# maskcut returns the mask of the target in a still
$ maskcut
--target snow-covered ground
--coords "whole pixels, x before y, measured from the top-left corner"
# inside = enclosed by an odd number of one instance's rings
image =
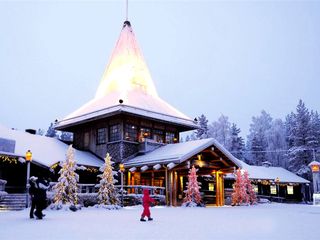
[[[128,207],[114,211],[91,208],[84,208],[78,212],[45,210],[46,217],[42,220],[28,219],[28,209],[22,211],[0,212],[0,240],[15,239],[39,239],[43,240],[48,239],[99,239],[103,240],[108,239],[188,239],[216,239],[231,240],[280,239],[299,240],[319,238],[317,225],[320,221],[320,207],[308,205],[288,204],[279,204],[273,203],[247,207],[218,207],[197,208],[165,207],[154,207],[150,209],[155,221],[149,222],[139,222],[142,206]]]

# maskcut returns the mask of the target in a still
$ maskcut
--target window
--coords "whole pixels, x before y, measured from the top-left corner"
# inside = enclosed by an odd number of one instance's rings
[[[293,186],[289,185],[287,185],[287,194],[289,195],[293,195],[294,193],[294,191]]]
[[[87,148],[89,147],[90,139],[90,137],[89,132],[85,132],[84,137],[84,147]]]
[[[151,136],[151,130],[148,128],[140,128],[139,140],[142,141],[143,141],[144,138],[149,138],[150,140]]]
[[[98,130],[97,128],[96,143],[97,144],[105,144],[106,142],[106,128],[99,128]]]
[[[175,139],[175,134],[171,132],[166,132],[166,143],[174,143],[176,138]]]
[[[117,141],[121,139],[120,130],[120,124],[118,124],[110,126],[110,130],[109,128],[110,134],[110,139],[109,137],[110,142],[115,141]]]
[[[276,185],[270,185],[270,192],[272,195],[276,195],[277,194],[277,190]]]
[[[209,183],[208,184],[208,190],[210,191],[214,191],[214,184],[215,183],[211,182]]]
[[[163,131],[159,130],[153,130],[153,140],[157,141],[155,142],[163,143]]]
[[[137,141],[138,134],[137,127],[137,126],[130,124],[126,124],[125,127],[125,140],[130,141]]]

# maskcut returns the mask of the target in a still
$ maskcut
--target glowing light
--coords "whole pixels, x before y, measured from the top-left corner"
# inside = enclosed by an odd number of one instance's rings
[[[134,90],[157,97],[158,95],[150,74],[137,41],[130,25],[125,24],[123,28],[108,65],[103,75],[95,97],[100,98],[105,96],[112,92],[119,92],[123,99],[125,99],[128,92]]]
[[[319,165],[312,165],[311,168],[312,172],[319,172],[320,168],[319,169]]]
[[[27,160],[25,161],[32,161],[32,153],[29,149],[26,153],[25,159]]]

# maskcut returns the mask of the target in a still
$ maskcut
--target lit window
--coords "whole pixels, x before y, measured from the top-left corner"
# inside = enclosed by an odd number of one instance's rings
[[[139,140],[142,141],[143,141],[144,138],[149,138],[150,140],[151,136],[151,130],[148,128],[140,128]]]
[[[294,193],[294,191],[293,186],[288,185],[287,188],[287,194],[289,195],[293,195]]]
[[[97,128],[97,132],[96,143],[99,144],[105,144],[106,142],[106,128],[99,128],[98,130]]]
[[[277,194],[277,190],[276,185],[270,185],[270,192],[272,195],[276,195]]]
[[[119,139],[121,138],[120,131],[120,124],[118,124],[110,126],[110,130],[109,128],[110,134],[110,142],[115,141],[121,140]]]
[[[130,124],[126,124],[125,127],[125,140],[130,141],[137,141],[137,134],[138,136],[137,126]]]
[[[175,134],[171,132],[166,132],[166,143],[174,143],[175,141]]]
[[[157,141],[155,142],[163,143],[163,131],[159,130],[153,130],[153,140]]]
[[[210,191],[214,191],[214,183],[208,183],[208,190]]]

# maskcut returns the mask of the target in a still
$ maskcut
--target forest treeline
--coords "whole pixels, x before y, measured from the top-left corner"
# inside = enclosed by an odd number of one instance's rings
[[[202,115],[197,118],[199,129],[186,137],[183,141],[187,141],[212,137],[214,138],[235,156],[249,164],[261,166],[265,161],[273,166],[278,166],[283,167],[303,177],[310,179],[311,176],[308,164],[315,159],[319,159],[320,153],[320,118],[318,112],[307,108],[302,100],[299,100],[296,110],[286,115],[285,119],[272,118],[270,114],[263,110],[261,111],[260,115],[252,117],[252,121],[250,124],[249,133],[246,140],[240,136],[241,129],[235,123],[231,123],[226,115],[221,115],[217,120],[210,123],[205,115]]]

